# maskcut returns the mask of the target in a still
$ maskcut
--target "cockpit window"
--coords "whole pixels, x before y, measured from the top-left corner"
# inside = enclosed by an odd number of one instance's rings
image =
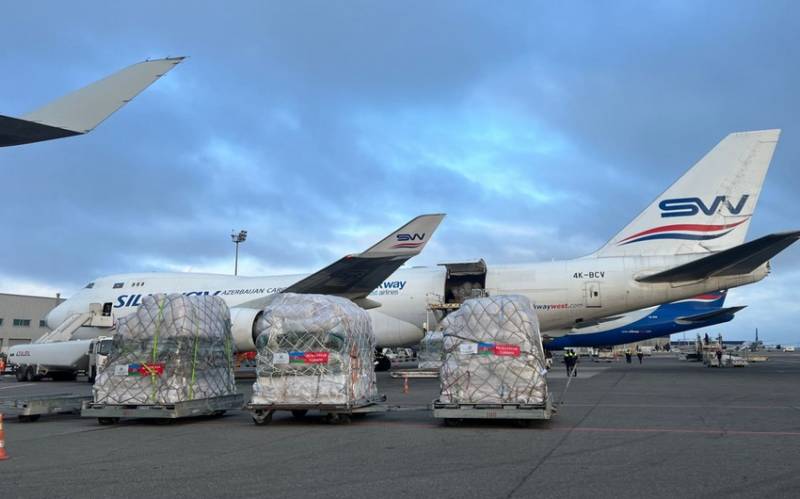
[[[93,288],[95,284],[94,282],[91,282],[84,286],[85,289],[89,289]]]
[[[121,282],[114,283],[113,288],[114,289],[118,289],[123,287],[124,285],[124,283],[122,282]]]

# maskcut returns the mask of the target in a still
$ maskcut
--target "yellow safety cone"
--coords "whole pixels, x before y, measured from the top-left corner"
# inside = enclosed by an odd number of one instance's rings
[[[8,456],[5,450],[4,444],[5,436],[4,438],[3,421],[3,415],[4,414],[0,413],[0,461],[8,459]]]

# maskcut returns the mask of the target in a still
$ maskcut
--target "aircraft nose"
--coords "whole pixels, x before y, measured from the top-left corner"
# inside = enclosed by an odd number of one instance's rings
[[[57,328],[66,318],[66,302],[60,304],[50,311],[45,317],[45,321],[49,329],[53,329]]]

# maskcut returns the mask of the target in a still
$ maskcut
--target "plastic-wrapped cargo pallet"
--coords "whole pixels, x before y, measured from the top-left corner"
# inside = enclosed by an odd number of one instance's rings
[[[443,350],[443,335],[441,331],[437,330],[435,331],[428,331],[420,344],[418,355],[418,367],[421,369],[438,369],[442,366]]]
[[[136,312],[118,320],[108,364],[98,375],[93,388],[94,402],[111,405],[141,405],[168,404],[235,394],[236,390],[233,368],[231,327],[229,310],[222,298],[210,296],[185,296],[178,294],[157,294],[143,299]]]
[[[257,324],[257,380],[254,384],[252,401],[253,405],[290,404],[309,404],[356,405],[378,397],[374,371],[374,356],[375,342],[369,314],[349,300],[335,296],[285,293],[277,295],[265,309]]]
[[[462,404],[544,404],[547,397],[545,359],[537,316],[529,300],[520,295],[506,295],[466,300],[459,310],[447,316],[442,323],[444,339],[444,361],[440,370],[441,388],[439,402]]]

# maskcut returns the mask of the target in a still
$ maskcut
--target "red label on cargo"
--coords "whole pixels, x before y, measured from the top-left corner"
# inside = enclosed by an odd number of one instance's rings
[[[158,364],[149,364],[145,363],[140,365],[139,370],[140,375],[145,376],[149,376],[154,375],[159,376],[163,374],[165,365],[160,363]]]
[[[309,364],[327,364],[329,359],[329,352],[304,352],[304,363]]]
[[[519,345],[499,344],[495,344],[494,349],[494,354],[497,356],[509,356],[516,357],[520,356],[521,351]]]

